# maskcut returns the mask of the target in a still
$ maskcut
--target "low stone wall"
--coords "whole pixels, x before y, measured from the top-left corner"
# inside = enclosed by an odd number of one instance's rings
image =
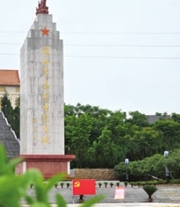
[[[77,178],[88,179],[105,180],[117,180],[117,179],[114,174],[114,170],[112,169],[75,169],[73,170],[74,172],[74,177]]]

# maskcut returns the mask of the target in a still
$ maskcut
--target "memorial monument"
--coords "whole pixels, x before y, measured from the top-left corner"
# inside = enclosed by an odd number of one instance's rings
[[[61,172],[69,173],[69,162],[76,157],[73,155],[65,155],[64,148],[64,91],[63,68],[63,42],[60,38],[60,34],[56,29],[56,23],[54,23],[46,5],[46,0],[41,0],[36,9],[36,14],[37,16],[32,26],[29,31],[27,36],[21,49],[21,65],[20,69],[21,85],[20,98],[21,96],[20,127],[20,156],[26,160],[17,169],[18,173],[22,173],[31,168],[36,168],[40,170],[46,178],[50,177],[55,174]]]

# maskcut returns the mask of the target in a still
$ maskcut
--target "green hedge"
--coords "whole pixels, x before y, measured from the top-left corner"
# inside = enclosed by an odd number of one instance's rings
[[[138,181],[130,182],[128,183],[133,186],[137,186],[152,185],[156,185],[167,184],[167,180],[156,180],[152,181]],[[172,179],[174,180],[170,180],[168,184],[180,184],[180,179]]]
[[[158,154],[156,154],[150,157],[148,157],[142,160],[133,161],[131,162],[127,165],[126,166],[124,162],[121,162],[117,165],[114,167],[116,177],[124,182],[126,173],[128,172],[130,181],[139,181],[137,180],[144,181],[149,180],[154,176],[157,178],[166,180],[165,168],[167,165],[170,171],[170,172],[174,179],[180,179],[179,168],[180,170],[180,149],[176,149],[172,151],[170,151],[168,158],[166,158],[162,155]]]

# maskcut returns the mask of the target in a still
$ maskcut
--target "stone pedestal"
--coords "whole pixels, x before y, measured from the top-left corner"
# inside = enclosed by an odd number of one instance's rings
[[[25,172],[29,169],[37,169],[41,171],[45,179],[47,179],[51,177],[56,174],[60,173],[66,173],[67,175],[71,172],[68,171],[70,170],[69,166],[69,162],[76,157],[73,155],[21,155],[20,158],[21,156],[24,160],[24,162],[19,165],[16,170],[16,171],[17,174],[21,174]]]

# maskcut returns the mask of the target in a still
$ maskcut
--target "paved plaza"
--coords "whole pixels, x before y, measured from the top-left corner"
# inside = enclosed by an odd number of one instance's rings
[[[94,206],[100,207],[104,207],[108,205],[110,207],[115,207],[117,206],[122,207],[126,206],[127,207],[132,207],[141,206],[145,207],[152,206],[156,207],[157,206],[164,206],[168,207],[173,206],[180,207],[180,186],[176,185],[167,185],[157,186],[158,190],[152,195],[153,201],[154,202],[150,203],[147,202],[148,196],[141,186],[140,187],[136,186],[132,187],[128,185],[125,190],[125,199],[122,200],[118,200],[114,199],[115,192],[115,188],[107,187],[108,188],[103,187],[99,188],[98,186],[96,189],[96,195],[103,195],[106,197],[98,204]],[[72,188],[65,188],[67,187],[61,188],[59,185],[58,188],[53,188],[50,193],[50,201],[52,204],[55,203],[55,194],[58,193],[62,195],[68,204],[68,207],[75,207],[79,205],[78,203],[79,197],[80,196],[72,196]],[[87,200],[93,196],[84,196],[84,200]],[[33,196],[34,193],[32,189],[28,192]],[[122,182],[120,186],[124,186]]]
[[[108,206],[106,202],[106,204],[99,203],[101,204],[94,205],[94,207],[174,207],[172,206],[176,207],[180,207],[180,204],[175,204],[159,203],[125,203],[127,204],[123,203],[108,203]],[[77,207],[80,205],[76,204],[72,204],[68,205],[68,207]]]

